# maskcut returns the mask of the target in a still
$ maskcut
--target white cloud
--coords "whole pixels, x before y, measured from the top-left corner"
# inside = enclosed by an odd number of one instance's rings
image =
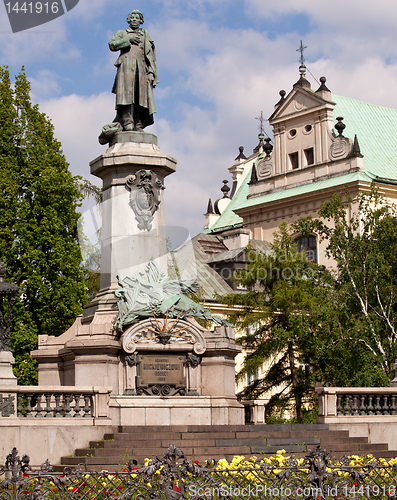
[[[71,170],[74,175],[82,175],[89,179],[89,162],[105,151],[104,147],[99,145],[97,138],[101,131],[102,126],[112,121],[113,117],[114,99],[110,93],[104,93],[87,97],[71,95],[39,102],[40,110],[48,115],[54,125],[56,138],[60,140]],[[91,182],[96,179],[91,177]]]

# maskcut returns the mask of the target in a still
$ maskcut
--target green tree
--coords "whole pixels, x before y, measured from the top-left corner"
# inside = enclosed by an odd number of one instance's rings
[[[396,287],[397,281],[397,209],[381,198],[373,187],[370,194],[360,194],[353,201],[348,192],[344,201],[339,194],[323,204],[319,212],[320,218],[316,220],[309,218],[300,220],[296,228],[303,233],[317,232],[321,241],[327,240],[326,255],[336,263],[333,287],[334,292],[333,317],[334,326],[329,333],[338,347],[355,351],[361,365],[366,361],[367,370],[362,372],[362,385],[386,384],[394,377],[393,364],[397,354],[397,316],[392,305],[397,299]]]
[[[82,198],[77,179],[71,175],[60,144],[54,137],[52,124],[46,116],[39,112],[37,105],[32,105],[29,94],[30,86],[23,70],[16,78],[13,89],[8,69],[0,67],[0,183],[2,195],[0,202],[0,258],[6,262],[7,268],[5,279],[20,286],[22,294],[16,306],[13,332],[10,344],[13,349],[16,362],[15,373],[20,383],[35,383],[37,376],[34,363],[28,353],[37,346],[38,334],[60,335],[71,325],[76,316],[80,314],[87,297],[78,238],[78,209]]]
[[[246,269],[238,273],[236,280],[239,285],[246,288],[246,292],[230,294],[222,299],[228,305],[239,306],[236,313],[230,317],[243,334],[239,336],[237,342],[242,345],[246,353],[243,366],[237,376],[238,380],[244,379],[250,374],[258,372],[260,366],[266,371],[245,388],[239,395],[242,399],[255,398],[271,390],[276,392],[267,406],[267,410],[292,401],[295,408],[298,422],[303,421],[303,401],[311,396],[313,387],[313,375],[311,367],[311,359],[315,345],[311,329],[310,314],[317,304],[317,298],[313,290],[317,287],[318,275],[322,269],[307,259],[306,252],[298,252],[293,237],[293,230],[284,222],[274,236],[271,253],[255,252],[248,247],[246,251],[249,262]]]

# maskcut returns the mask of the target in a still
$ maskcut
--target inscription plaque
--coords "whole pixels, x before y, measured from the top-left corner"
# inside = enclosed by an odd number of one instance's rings
[[[184,375],[184,365],[186,362],[186,355],[152,354],[141,354],[138,356],[137,375],[137,389],[142,390],[139,392],[156,395],[160,394],[165,395],[172,395],[182,390],[186,389],[186,379]]]

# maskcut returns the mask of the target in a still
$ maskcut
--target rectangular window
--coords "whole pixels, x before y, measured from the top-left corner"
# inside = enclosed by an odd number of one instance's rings
[[[305,149],[304,152],[305,155],[306,165],[313,165],[314,163],[314,149],[312,148],[308,148],[310,149]]]
[[[293,169],[298,169],[299,167],[299,163],[298,152],[293,153],[289,154],[289,157],[292,170]]]

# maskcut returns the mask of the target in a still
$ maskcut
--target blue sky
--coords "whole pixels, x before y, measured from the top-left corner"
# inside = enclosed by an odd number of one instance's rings
[[[9,66],[12,74],[18,73],[23,64],[32,83],[32,98],[54,123],[56,137],[61,141],[72,172],[98,182],[90,176],[88,162],[106,150],[96,141],[102,127],[114,117],[114,97],[111,93],[115,72],[114,64],[117,54],[110,52],[107,43],[116,30],[126,27],[126,16],[133,9],[141,9],[145,18],[145,27],[155,41],[160,82],[155,91],[157,111],[154,125],[145,130],[157,134],[160,150],[178,159],[177,172],[166,179],[165,204],[167,224],[183,226],[193,235],[201,231],[209,196],[214,201],[221,196],[222,179],[231,179],[228,171],[242,144],[248,157],[257,144],[258,122],[255,118],[263,111],[265,117],[270,116],[282,88],[289,92],[298,77],[299,55],[296,51],[301,39],[308,48],[305,53],[307,67],[316,78],[327,76],[327,85],[333,93],[393,108],[397,108],[397,29],[397,2],[393,0],[364,1],[360,0],[335,0],[331,2],[309,2],[303,0],[150,0],[81,0],[74,9],[57,20],[21,33],[12,34],[3,2],[0,6],[0,64]],[[313,88],[318,88],[315,80],[309,75]],[[265,130],[272,131],[265,121]]]

